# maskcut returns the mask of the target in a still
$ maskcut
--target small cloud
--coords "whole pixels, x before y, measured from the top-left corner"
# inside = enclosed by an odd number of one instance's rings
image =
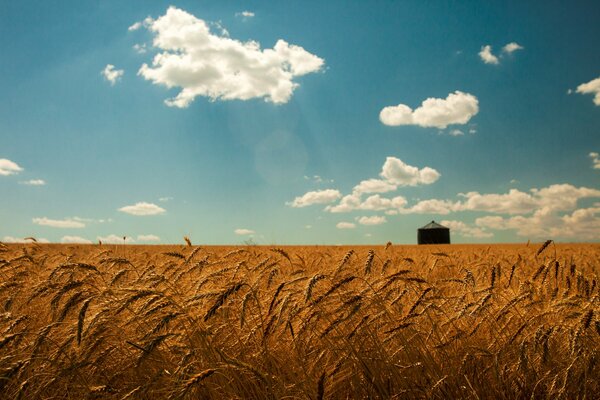
[[[93,243],[89,240],[78,236],[70,236],[66,235],[68,236],[63,236],[61,240],[61,243],[80,244],[89,244]]]
[[[166,212],[166,210],[152,203],[143,202],[139,202],[134,205],[126,206],[119,208],[118,211],[137,216],[146,216],[157,215],[162,214]]]
[[[33,218],[32,221],[35,224],[42,226],[47,226],[55,228],[60,228],[64,229],[73,228],[83,228],[87,225],[81,221],[70,218],[59,220],[50,219],[45,217],[40,218]]]
[[[569,88],[567,91],[567,94],[570,95],[573,93],[574,93],[572,89]]]
[[[372,234],[370,233],[365,233],[365,235],[363,236],[368,237],[372,237]]]
[[[383,224],[387,222],[386,218],[382,216],[372,216],[370,217],[365,216],[361,217],[357,217],[356,219],[360,225],[379,225]]]
[[[46,185],[46,183],[44,180],[40,179],[33,179],[31,180],[18,182],[23,185],[38,186]]]
[[[464,134],[464,132],[458,129],[454,129],[450,131],[447,133],[451,136],[463,136]]]
[[[511,42],[511,43],[506,44],[502,49],[504,53],[510,54],[517,50],[521,50],[525,48],[524,47],[515,42]]]
[[[305,207],[316,204],[325,204],[330,203],[340,198],[341,194],[338,190],[330,189],[325,190],[308,192],[301,196],[297,197],[291,202],[287,202],[286,205],[295,208],[300,208]]]
[[[511,179],[510,182],[510,184],[516,184],[520,182],[516,179]]]
[[[315,175],[311,177],[305,175],[304,178],[305,180],[320,184],[321,183],[334,183],[334,180],[332,179],[325,179],[318,175]]]
[[[114,86],[119,79],[123,76],[125,70],[121,70],[115,69],[115,66],[111,64],[107,64],[105,68],[101,72],[105,79],[113,86]]]
[[[173,198],[175,197],[163,197],[159,198],[159,201],[162,202],[168,202],[175,199]]]
[[[595,105],[600,106],[600,77],[597,78],[582,84],[577,87],[576,92],[582,94],[593,94],[594,96],[593,101]]]
[[[492,54],[491,49],[493,48],[489,45],[486,45],[482,47],[480,52],[478,53],[482,61],[487,64],[492,64],[496,65],[500,63],[499,62],[498,57]]]
[[[128,27],[128,31],[135,31],[141,28],[142,26],[142,22],[138,22],[140,21],[136,22],[130,26]]]
[[[340,222],[335,226],[339,229],[353,229],[357,226],[353,223],[349,222]]]
[[[382,109],[379,116],[381,122],[386,125],[390,126],[413,125],[423,127],[434,127],[440,129],[444,129],[449,125],[457,124],[464,125],[479,112],[478,100],[474,95],[456,90],[454,93],[450,93],[445,99],[437,98],[429,98],[423,101],[420,107],[413,109],[403,103],[396,106],[387,106]]]
[[[470,128],[468,132],[470,133],[468,134],[476,134],[477,132],[478,131],[474,128]]]
[[[7,159],[0,159],[0,176],[5,176],[17,174],[24,170],[19,165],[12,161]]]
[[[589,156],[592,160],[592,168],[595,169],[600,169],[600,157],[599,153],[595,152],[591,152],[590,151]]]
[[[251,235],[255,234],[255,231],[249,229],[239,228],[237,229],[235,229],[234,232],[237,235]]]
[[[244,11],[235,13],[236,18],[237,17],[240,17],[245,20],[255,17],[255,13],[250,11]]]
[[[147,51],[147,45],[145,44],[134,44],[133,47],[134,51],[135,51],[139,54],[145,54]]]
[[[312,227],[312,225],[305,225],[305,229],[311,229]]]
[[[136,241],[132,238],[127,236],[119,236],[115,234],[111,234],[107,236],[98,236],[97,239],[103,243],[108,244],[121,244],[132,243]]]
[[[157,235],[149,234],[145,235],[141,234],[143,235],[138,235],[137,238],[138,241],[151,242],[157,242],[161,240]]]

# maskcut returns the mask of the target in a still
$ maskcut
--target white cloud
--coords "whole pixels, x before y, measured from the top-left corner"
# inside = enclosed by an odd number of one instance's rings
[[[43,226],[47,226],[57,228],[83,228],[87,225],[81,221],[76,220],[72,218],[68,218],[61,220],[57,220],[51,219],[44,217],[40,218],[33,218],[32,221],[35,224]]]
[[[198,96],[204,96],[214,100],[247,100],[255,98],[263,98],[267,101],[279,104],[288,102],[298,84],[292,80],[296,77],[321,70],[324,64],[324,60],[298,46],[289,44],[283,40],[278,40],[272,49],[261,49],[259,43],[254,41],[243,42],[211,33],[208,23],[176,7],[169,7],[165,15],[149,22],[147,27],[154,35],[153,45],[163,51],[154,57],[151,66],[143,64],[139,70],[138,74],[156,84],[164,85],[168,88],[178,87],[182,89],[177,96],[164,102],[169,106],[186,107]]]
[[[435,98],[429,98],[423,101],[420,107],[413,110],[408,106],[404,104],[400,104],[396,106],[389,106],[382,109],[379,116],[382,123],[390,126],[411,125],[415,125],[423,127],[435,127],[441,129],[445,129],[448,125],[455,124],[466,124],[479,111],[478,104],[478,99],[473,95],[456,90],[454,93],[450,93],[445,99]]]
[[[315,191],[308,192],[301,196],[297,197],[291,202],[285,203],[288,205],[295,208],[300,208],[305,207],[316,204],[325,204],[330,203],[340,198],[341,194],[338,190],[330,189]]]
[[[107,236],[98,236],[97,239],[98,240],[105,244],[124,244],[136,242],[133,238],[126,236],[120,236],[115,234],[111,234]]]
[[[305,174],[304,179],[308,181],[312,181],[315,183],[334,183],[334,180],[332,179],[325,179],[318,175],[315,175],[311,177],[306,175]]]
[[[358,185],[353,188],[353,192],[358,193],[384,193],[396,190],[397,185],[385,180],[375,179],[362,180]]]
[[[251,235],[255,234],[255,231],[249,229],[239,228],[237,229],[235,229],[234,232],[237,235]]]
[[[241,11],[243,12],[238,12],[234,15],[237,17],[240,17],[244,19],[244,20],[246,19],[253,18],[255,15],[255,13],[250,11]]]
[[[339,229],[353,229],[357,226],[353,223],[349,222],[340,222],[335,226]]]
[[[364,225],[379,225],[383,224],[387,222],[386,218],[383,216],[374,216],[366,217],[368,216],[364,216],[362,217],[357,217],[357,220],[359,224]]]
[[[594,96],[593,101],[595,105],[600,106],[600,77],[592,80],[586,83],[579,85],[576,90],[577,93],[586,94],[593,94]]]
[[[60,243],[82,244],[89,244],[93,243],[89,240],[78,236],[72,236],[66,235],[68,236],[63,236]]]
[[[162,202],[168,202],[175,199],[173,198],[175,197],[163,197],[159,198],[159,201]]]
[[[600,169],[600,155],[596,152],[591,152],[590,151],[589,156],[592,160],[592,168],[595,169]]]
[[[386,179],[387,181],[399,186],[414,186],[431,184],[438,180],[441,175],[438,171],[429,167],[425,167],[421,169],[407,164],[395,157],[387,157],[381,171],[380,176]]]
[[[31,179],[33,180],[23,181],[19,182],[20,184],[34,186],[39,186],[46,185],[46,183],[44,180],[40,179]]]
[[[486,46],[482,46],[481,51],[478,53],[483,62],[487,64],[495,64],[495,65],[499,64],[499,62],[498,57],[492,54],[490,45],[484,45]]]
[[[0,176],[6,176],[16,174],[24,170],[19,165],[12,161],[7,159],[0,159]]]
[[[138,235],[137,238],[138,241],[153,242],[159,241],[161,240],[159,236],[151,234],[142,235],[144,234],[140,235]]]
[[[511,43],[506,44],[502,49],[504,53],[510,54],[517,50],[521,50],[525,48],[524,47],[515,42],[511,42]]]
[[[119,208],[118,211],[133,215],[140,216],[144,216],[157,215],[162,214],[166,212],[166,210],[152,203],[143,202],[139,202],[134,205],[126,206]]]
[[[464,132],[458,129],[454,129],[448,132],[448,134],[452,136],[463,136],[464,134]]]
[[[355,192],[342,198],[339,204],[326,207],[325,210],[334,213],[341,213],[350,212],[356,210],[383,211],[392,208],[399,208],[404,206],[407,202],[405,198],[401,196],[397,196],[391,199],[382,197],[378,194],[369,196],[362,202],[360,193]]]
[[[105,68],[101,72],[104,77],[111,85],[115,85],[118,80],[123,76],[125,70],[121,70],[115,69],[115,66],[111,64],[107,64]]]
[[[134,51],[139,54],[145,54],[147,51],[147,45],[145,44],[134,44],[133,47]]]
[[[20,238],[9,236],[4,236],[1,241],[1,242],[8,243],[31,243],[34,241],[30,238]],[[51,242],[47,239],[43,238],[36,238],[36,242],[39,243],[49,243]]]
[[[130,26],[128,27],[128,31],[135,31],[141,28],[142,27],[142,23],[138,21],[139,22],[136,22]]]
[[[397,211],[402,214],[432,214],[445,215],[457,210],[458,204],[447,200],[431,199],[420,201],[416,204],[408,208],[401,208]]]
[[[451,231],[452,234],[456,233],[463,237],[482,238],[489,238],[494,236],[494,234],[486,231],[481,228],[476,226],[472,226],[468,225],[461,221],[451,220],[444,220],[440,222],[444,226],[448,227]]]

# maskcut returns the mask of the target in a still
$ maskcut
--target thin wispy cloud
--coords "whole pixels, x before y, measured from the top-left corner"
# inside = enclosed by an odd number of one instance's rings
[[[107,64],[105,68],[101,72],[106,81],[107,81],[113,86],[119,81],[124,74],[124,70],[120,70],[115,68],[115,66],[111,64]]]
[[[35,225],[46,226],[56,228],[66,229],[73,228],[83,228],[87,225],[84,222],[76,220],[72,218],[68,218],[60,220],[47,218],[48,217],[42,217],[40,218],[33,218],[32,221]]]
[[[245,11],[235,13],[235,16],[244,19],[242,20],[246,20],[255,17],[255,13],[250,11],[245,10]]]
[[[357,226],[353,223],[349,222],[340,222],[336,224],[336,228],[341,229],[353,229]]]
[[[22,181],[18,182],[23,185],[34,186],[41,186],[46,185],[46,182],[44,180],[40,179],[30,179],[32,180]]]
[[[445,99],[437,98],[429,98],[423,101],[420,107],[413,109],[403,103],[396,106],[389,106],[382,109],[379,116],[381,122],[386,125],[390,126],[413,125],[424,127],[434,127],[440,129],[445,129],[448,125],[468,123],[470,119],[478,113],[479,109],[478,99],[474,95],[456,90],[454,93],[450,93]]]
[[[8,159],[0,159],[0,176],[6,176],[18,174],[18,173],[23,171],[23,168],[21,167],[16,163]]]
[[[166,212],[166,210],[156,204],[144,202],[135,203],[137,204],[122,207],[118,209],[118,211],[132,215],[137,216],[149,216],[158,215],[162,214]]]
[[[299,46],[290,44],[284,40],[278,40],[272,49],[261,49],[257,41],[244,42],[212,33],[208,23],[181,9],[170,7],[164,15],[149,23],[147,27],[154,36],[153,44],[161,53],[157,54],[151,64],[143,64],[137,73],[147,80],[170,88],[177,87],[182,89],[177,96],[164,102],[169,106],[184,108],[188,106],[199,96],[206,97],[212,100],[246,100],[258,98],[277,104],[287,103],[298,86],[294,78],[319,71],[324,67],[324,60]]]
[[[234,232],[237,235],[251,235],[255,234],[255,231],[251,230],[252,229],[239,228],[237,229],[235,229]]]

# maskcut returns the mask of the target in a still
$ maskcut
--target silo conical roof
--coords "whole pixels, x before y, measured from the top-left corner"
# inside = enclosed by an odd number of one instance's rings
[[[450,229],[446,227],[439,224],[434,221],[431,221],[431,222],[424,226],[418,229],[421,229],[419,230],[437,229]]]

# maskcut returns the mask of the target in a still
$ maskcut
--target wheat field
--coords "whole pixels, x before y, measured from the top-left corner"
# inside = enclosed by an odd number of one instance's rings
[[[559,244],[550,243],[513,245],[379,246],[228,247],[183,245],[179,246],[0,244],[0,399],[345,399],[349,398],[518,399],[593,399],[600,393],[600,294],[599,290],[600,244]]]

